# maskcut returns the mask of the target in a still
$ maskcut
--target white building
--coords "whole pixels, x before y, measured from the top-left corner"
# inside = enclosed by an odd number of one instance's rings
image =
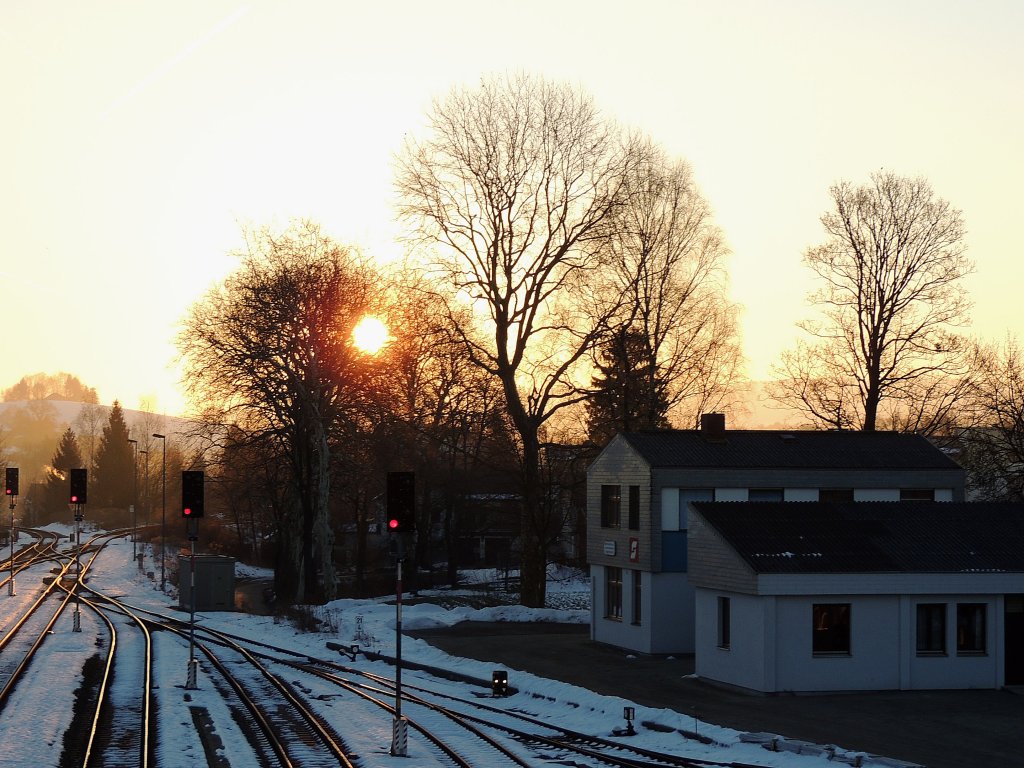
[[[993,688],[1024,683],[1024,505],[973,503],[931,504],[694,504],[689,515],[690,580],[695,587],[696,673],[703,678],[758,692],[819,692],[826,691]]]
[[[591,567],[592,595],[591,639],[644,653],[693,653],[695,649],[696,592],[688,573],[688,511],[690,502],[869,501],[963,501],[965,476],[960,466],[921,436],[901,433],[756,430],[726,430],[724,415],[706,414],[700,430],[666,430],[616,435],[588,469],[587,518],[587,556]]]

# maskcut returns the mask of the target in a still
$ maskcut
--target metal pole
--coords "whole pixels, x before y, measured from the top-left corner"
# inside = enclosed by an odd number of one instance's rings
[[[81,632],[80,619],[80,601],[79,588],[81,576],[80,547],[80,523],[82,519],[82,505],[76,502],[75,509],[75,551],[76,573],[75,596],[75,611],[73,617],[73,632]]]
[[[195,544],[197,539],[198,519],[188,519],[188,529],[191,553],[190,558],[190,621],[189,654],[186,689],[197,689],[197,669],[198,661],[195,656],[195,613],[196,609]]]
[[[165,572],[166,527],[166,438],[163,434],[153,433],[153,437],[160,439],[162,442],[162,501],[161,524],[161,591],[165,591],[165,583],[166,579]]]
[[[133,452],[133,503],[131,507],[132,529],[131,538],[133,545],[133,563],[136,558],[137,543],[136,526],[136,510],[138,502],[138,494],[137,473],[138,445],[137,440],[129,438],[128,441],[131,444]]]
[[[393,756],[407,757],[407,720],[401,715],[401,647],[402,607],[402,575],[403,545],[402,536],[399,534],[397,544],[396,608],[396,647],[395,664],[396,670],[395,711],[393,726],[391,752]]]
[[[14,546],[15,538],[15,529],[14,512],[16,504],[14,497],[12,495],[10,503],[11,516],[10,539],[10,563],[9,596],[16,596],[15,575]]]

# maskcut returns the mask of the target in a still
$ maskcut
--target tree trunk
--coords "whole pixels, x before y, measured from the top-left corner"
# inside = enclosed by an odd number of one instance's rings
[[[542,522],[545,518],[541,505],[540,493],[541,489],[539,462],[539,445],[536,427],[531,424],[525,434],[521,433],[523,454],[523,505],[521,523],[521,592],[520,601],[525,607],[544,608],[546,595],[546,536]]]

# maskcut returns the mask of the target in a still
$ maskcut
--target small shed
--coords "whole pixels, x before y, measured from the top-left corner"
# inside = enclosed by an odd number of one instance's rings
[[[204,554],[195,556],[196,611],[226,611],[234,609],[235,574],[235,559],[227,556]],[[183,555],[179,559],[179,609],[186,611],[191,611],[192,588],[192,573],[191,556]]]

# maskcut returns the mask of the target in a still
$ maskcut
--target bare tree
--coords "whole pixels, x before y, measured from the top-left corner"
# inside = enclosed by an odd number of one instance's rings
[[[978,344],[974,380],[974,406],[969,423],[957,433],[963,450],[959,461],[968,469],[968,485],[974,494],[983,499],[1024,501],[1024,353],[1015,339],[1009,338],[1001,345]]]
[[[178,343],[186,362],[188,388],[194,400],[218,407],[220,423],[231,423],[275,444],[289,465],[288,493],[281,509],[275,589],[284,600],[329,599],[335,595],[336,581],[332,555],[333,533],[330,523],[331,435],[361,385],[363,375],[351,337],[352,328],[366,314],[376,311],[382,283],[362,258],[322,235],[314,224],[300,223],[280,237],[266,230],[248,234],[240,268],[192,308]]]
[[[873,173],[870,184],[855,186],[843,181],[830,188],[834,209],[821,217],[829,239],[805,253],[804,261],[824,284],[810,299],[822,307],[823,320],[803,322],[799,326],[818,340],[783,355],[770,391],[775,399],[801,411],[815,424],[840,429],[874,430],[886,423],[931,432],[962,396],[967,344],[954,330],[968,321],[969,304],[962,287],[962,278],[973,269],[965,253],[962,213],[935,195],[925,179],[900,177],[890,172]]]
[[[615,252],[614,291],[625,298],[610,343],[617,345],[619,362],[633,370],[633,379],[641,375],[646,381],[636,382],[635,391],[644,393],[650,402],[632,406],[652,425],[665,418],[697,426],[701,413],[730,405],[742,358],[738,340],[736,307],[727,300],[725,260],[727,250],[720,231],[713,221],[710,207],[697,188],[690,168],[684,161],[671,162],[662,151],[650,150],[631,180],[633,191],[630,204],[621,210],[612,244]]]
[[[523,504],[522,537],[522,603],[533,606],[544,605],[547,549],[558,535],[558,521],[549,518],[541,498],[539,429],[555,412],[581,400],[578,371],[617,306],[595,288],[595,279],[607,262],[607,248],[615,215],[628,203],[630,174],[642,155],[642,144],[629,141],[600,115],[590,98],[570,88],[525,75],[485,80],[477,90],[457,89],[428,112],[429,136],[422,141],[410,140],[398,161],[397,188],[401,197],[400,214],[413,225],[421,241],[432,244],[435,273],[466,301],[476,314],[471,325],[456,317],[452,321],[473,362],[499,380],[520,443]],[[476,333],[478,325],[486,329],[485,341]]]

